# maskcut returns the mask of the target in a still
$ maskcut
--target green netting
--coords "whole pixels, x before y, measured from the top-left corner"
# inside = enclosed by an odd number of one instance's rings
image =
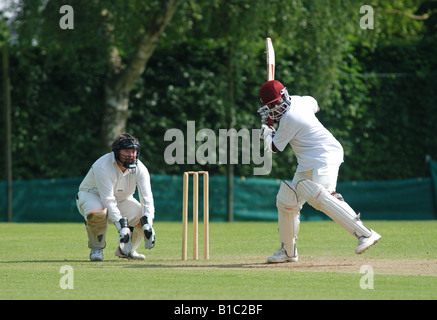
[[[430,161],[430,166],[432,185],[432,192],[434,208],[435,212],[437,212],[437,162],[433,161]]]
[[[432,178],[421,178],[397,181],[371,182],[346,182],[338,184],[337,191],[342,194],[348,203],[367,220],[374,219],[395,219],[399,220],[412,219],[433,219],[437,217],[434,206],[434,200],[437,195],[434,187],[437,176],[437,163],[432,163]],[[82,218],[77,210],[74,197],[83,178],[13,181],[13,222],[81,222]],[[280,180],[266,178],[245,178],[235,177],[234,181],[233,204],[233,213],[234,221],[254,220],[265,221],[277,221],[277,213],[275,205],[276,195],[280,184]],[[181,221],[182,207],[182,176],[160,175],[152,175],[151,180],[155,203],[156,213],[155,221]],[[228,221],[227,204],[227,178],[223,176],[210,176],[210,221]],[[329,219],[323,214],[315,210],[306,203],[301,214],[301,220],[312,220]],[[3,180],[0,184],[0,221],[6,221],[6,184]],[[201,176],[199,182],[199,217],[202,221],[203,203],[203,181]],[[189,204],[190,218],[192,209],[192,184],[190,179]]]
[[[13,192],[12,211],[12,222],[62,222],[83,221],[76,208],[74,196],[77,192],[78,186],[83,178],[71,178],[69,179],[33,180],[29,181],[14,181],[12,185]],[[1,197],[0,198],[1,220],[6,222],[6,196],[6,183],[1,181],[0,186]]]
[[[434,208],[432,190],[432,182],[430,178],[419,178],[397,181],[373,182],[351,182],[338,184],[338,192],[342,194],[347,202],[358,212],[361,212],[362,218],[367,220],[374,219],[393,219],[397,220],[410,219],[433,219],[437,218]]]

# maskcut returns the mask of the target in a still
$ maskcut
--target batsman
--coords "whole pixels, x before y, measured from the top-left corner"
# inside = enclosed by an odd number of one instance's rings
[[[92,166],[79,187],[79,191],[76,197],[76,203],[80,214],[84,217],[88,240],[88,246],[91,250],[90,261],[103,261],[103,250],[106,245],[106,234],[109,220],[113,222],[119,234],[118,247],[114,254],[120,258],[144,260],[145,256],[136,252],[144,235],[145,249],[152,249],[155,244],[155,232],[153,228],[153,223],[155,211],[149,173],[145,165],[139,160],[140,146],[138,139],[126,132],[117,137],[112,144],[112,151],[100,157]],[[132,196],[137,188],[140,202]]]
[[[382,237],[376,232],[366,227],[360,219],[359,215],[346,203],[341,195],[335,192],[339,168],[343,160],[343,148],[339,142],[321,123],[315,115],[320,110],[317,102],[312,96],[290,96],[287,90],[282,83],[276,80],[269,80],[260,87],[260,95],[262,106],[258,111],[262,120],[261,134],[260,138],[264,140],[264,147],[266,151],[275,153],[284,150],[286,146],[290,145],[297,159],[298,165],[292,181],[282,180],[276,199],[278,214],[279,233],[281,248],[266,260],[269,263],[298,262],[298,255],[296,244],[300,221],[300,211],[303,205],[307,202],[316,209],[324,213],[352,235],[358,239],[358,245],[355,250],[355,254],[361,254],[378,241]],[[272,121],[278,123],[277,130],[271,125]]]

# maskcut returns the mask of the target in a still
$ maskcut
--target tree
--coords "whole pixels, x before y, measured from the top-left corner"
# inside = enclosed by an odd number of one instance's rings
[[[158,1],[158,5],[155,4],[156,10],[150,20],[145,20],[144,25],[139,24],[139,30],[135,37],[137,40],[137,45],[125,63],[121,62],[124,60],[117,45],[117,41],[121,41],[112,32],[114,27],[111,23],[107,24],[106,31],[111,44],[110,74],[105,86],[105,106],[101,131],[103,144],[109,147],[115,136],[125,131],[127,122],[129,115],[129,94],[132,89],[134,84],[143,73],[145,68],[157,45],[160,37],[162,33],[170,21],[179,5],[184,0],[168,0],[164,1]],[[106,8],[102,10],[102,15],[110,21],[113,17],[111,11]],[[128,4],[126,9],[133,9],[132,4]],[[141,16],[142,12],[135,12]],[[145,8],[140,6],[141,10]]]
[[[140,138],[144,147],[141,154],[153,173],[178,174],[182,171],[204,169],[218,175],[227,174],[226,165],[166,165],[162,155],[167,144],[163,139],[166,129],[175,128],[185,131],[187,121],[196,121],[196,129],[207,128],[217,132],[222,128],[248,129],[259,128],[260,123],[256,110],[259,106],[259,88],[265,79],[264,38],[273,38],[276,55],[276,77],[286,84],[291,94],[315,96],[321,108],[320,119],[342,143],[347,157],[356,157],[342,166],[348,180],[371,176],[360,173],[372,171],[372,179],[389,179],[394,174],[381,166],[376,170],[372,162],[394,153],[374,148],[401,137],[403,141],[419,140],[431,151],[432,139],[417,138],[417,126],[411,125],[410,135],[405,137],[405,131],[388,130],[387,121],[411,119],[417,112],[407,105],[416,82],[418,88],[427,93],[421,103],[423,112],[433,114],[434,97],[431,85],[435,75],[433,21],[435,9],[419,6],[421,2],[431,5],[435,2],[407,0],[404,5],[398,1],[371,2],[375,12],[375,30],[362,30],[359,25],[362,2],[338,0],[327,1],[291,0],[286,1],[240,0],[135,1],[77,0],[70,4],[74,10],[74,29],[61,29],[59,23],[63,15],[58,9],[68,1],[54,0],[7,0],[16,14],[7,22],[11,35],[10,47],[12,95],[12,142],[14,162],[14,177],[21,179],[78,176],[85,174],[94,159],[108,150],[108,144],[119,130],[127,130]],[[286,152],[275,154],[271,177],[288,177],[297,164],[290,147]],[[399,73],[395,70],[418,75],[413,82],[411,76],[397,79],[372,77],[374,73]],[[399,118],[392,117],[385,106],[392,96],[397,97]],[[253,165],[235,166],[235,175],[248,176],[253,173]],[[400,170],[398,178],[414,176],[413,170]],[[409,157],[403,159],[403,163],[415,161]],[[424,23],[429,24],[424,36]],[[411,16],[423,17],[427,20],[419,20]],[[427,125],[419,127],[426,132]]]
[[[183,0],[147,1],[80,1],[74,2],[71,6],[74,11],[74,30],[64,30],[58,25],[62,15],[59,10],[66,1],[58,0],[41,1],[23,1],[18,4],[18,30],[21,46],[33,47],[36,43],[45,50],[46,54],[59,59],[58,54],[62,52],[61,59],[66,62],[76,60],[78,55],[89,55],[98,50],[96,64],[106,65],[97,72],[105,72],[100,78],[103,82],[104,92],[104,99],[100,132],[101,141],[107,149],[116,136],[125,131],[127,120],[129,116],[129,93],[138,79],[144,71],[149,60],[155,50],[161,35]]]

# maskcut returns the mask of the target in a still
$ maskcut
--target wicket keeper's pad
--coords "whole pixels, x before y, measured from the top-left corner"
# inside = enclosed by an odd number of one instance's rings
[[[106,244],[106,235],[108,220],[107,207],[101,211],[88,213],[86,217],[86,228],[88,236],[88,244],[89,248],[97,248],[101,249],[105,248]]]
[[[308,203],[316,209],[323,212],[350,233],[355,236],[358,237],[364,236],[368,238],[371,234],[370,230],[365,227],[355,212],[346,202],[338,200],[337,198],[333,196],[321,185],[310,180],[302,180],[297,183],[297,192],[299,197],[303,197]]]
[[[299,220],[300,205],[299,205],[296,192],[289,181],[282,181],[276,199],[276,204],[278,211],[278,225],[281,245],[287,253],[287,255],[291,257],[296,255],[295,246],[299,229],[300,218]]]

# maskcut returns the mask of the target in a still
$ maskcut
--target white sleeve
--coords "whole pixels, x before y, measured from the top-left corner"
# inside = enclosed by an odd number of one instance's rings
[[[153,195],[151,187],[150,179],[150,175],[147,169],[141,161],[138,161],[137,170],[138,173],[137,178],[137,184],[139,197],[143,210],[143,215],[147,217],[149,224],[153,225],[154,216],[155,212]]]
[[[310,107],[313,112],[313,113],[317,113],[319,107],[318,106],[317,100],[311,96],[302,96],[301,98],[303,103],[304,103]]]
[[[118,208],[116,199],[114,193],[114,189],[113,187],[116,179],[113,174],[106,169],[102,167],[98,166],[93,166],[92,169],[94,174],[95,182],[98,191],[103,205],[105,207],[108,209],[108,215],[111,221],[115,222],[119,221],[122,217],[120,210]]]
[[[287,112],[281,119],[280,122],[278,129],[275,134],[273,138],[273,142],[277,149],[277,150],[282,152],[292,139],[293,139],[297,132],[296,129],[296,125],[293,125],[293,122],[290,116],[289,116]]]

